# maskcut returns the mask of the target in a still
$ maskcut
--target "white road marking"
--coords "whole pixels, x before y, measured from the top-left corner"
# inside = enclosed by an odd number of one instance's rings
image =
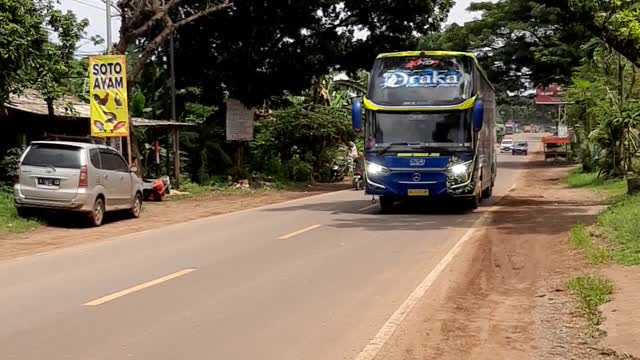
[[[315,224],[317,225],[310,226],[306,228],[287,234],[280,237],[277,239],[285,240],[283,239],[288,239],[292,237],[296,236],[303,233],[317,228],[323,226],[320,224]]]
[[[83,305],[87,306],[97,306],[124,296],[144,289],[176,278],[187,274],[196,270],[196,269],[191,268],[189,269],[185,269],[139,285],[105,296],[92,301],[88,302]]]
[[[432,285],[453,259],[460,251],[465,243],[480,229],[483,222],[487,219],[489,215],[500,207],[499,205],[494,205],[477,220],[473,224],[441,260],[435,267],[421,282],[417,287],[391,316],[368,344],[358,355],[354,360],[373,360],[409,313],[421,299]],[[496,201],[496,204],[507,194],[515,188],[515,183],[509,190]]]
[[[364,211],[377,206],[377,204],[373,204],[369,205],[360,209],[357,210],[359,211]]]

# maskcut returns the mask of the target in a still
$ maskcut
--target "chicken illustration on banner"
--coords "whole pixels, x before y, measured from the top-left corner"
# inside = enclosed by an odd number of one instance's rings
[[[90,56],[89,62],[90,106],[90,117],[91,135],[99,137],[113,137],[128,136],[129,132],[129,119],[127,99],[126,68],[126,60],[125,56],[119,55],[104,55],[100,56]]]

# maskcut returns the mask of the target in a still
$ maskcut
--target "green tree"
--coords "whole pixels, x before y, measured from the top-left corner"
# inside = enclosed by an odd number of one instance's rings
[[[70,79],[82,73],[86,73],[86,69],[81,69],[78,62],[73,58],[78,43],[85,33],[85,29],[89,24],[87,19],[79,20],[71,10],[65,13],[59,10],[48,8],[45,14],[45,25],[55,33],[57,39],[45,43],[40,53],[36,55],[31,73],[33,86],[41,93],[47,104],[49,116],[54,117],[54,101],[60,98],[68,92]]]
[[[171,1],[156,6],[139,0],[121,0],[117,2],[125,20],[117,48],[118,52],[136,52],[140,57],[129,74],[134,77],[146,73],[145,64],[165,65],[162,59],[168,57],[168,35],[174,34],[176,68],[177,105],[178,113],[184,113],[189,102],[218,108],[226,97],[238,98],[248,105],[260,106],[276,97],[286,94],[298,96],[309,90],[314,80],[333,71],[354,74],[361,68],[370,67],[375,54],[383,51],[398,50],[415,47],[419,35],[438,30],[453,4],[452,0],[368,1],[355,0],[291,1],[268,0],[259,2],[247,0],[199,2]],[[203,94],[196,100],[190,99],[192,95],[179,90],[198,87]],[[212,116],[206,120],[212,128],[219,128],[221,116]],[[337,104],[342,93],[336,91],[327,97]],[[270,106],[277,109],[293,100],[280,98],[282,106]],[[153,95],[145,91],[145,95],[149,100]]]
[[[550,4],[546,5],[539,1],[523,0],[501,0],[497,2],[472,2],[468,10],[480,12],[481,17],[462,26],[455,24],[449,26],[442,33],[429,35],[421,40],[421,49],[432,49],[439,48],[448,50],[473,51],[500,94],[506,95],[507,90],[516,91],[554,82],[563,84],[569,81],[572,68],[579,65],[580,58],[579,47],[592,37],[583,27],[570,22],[563,10]]]
[[[575,24],[580,24],[595,36],[610,46],[636,66],[640,67],[640,6],[636,0],[601,1],[597,0],[541,0],[567,12]]]
[[[28,71],[33,65],[47,43],[47,33],[42,27],[44,19],[42,13],[43,5],[40,1],[26,0],[0,0],[0,108],[6,102],[11,94],[24,88]]]
[[[565,97],[573,103],[568,110],[570,123],[577,132],[580,144],[577,152],[578,158],[586,171],[598,168],[601,172],[614,176],[622,176],[633,170],[632,161],[637,151],[638,131],[640,124],[640,102],[636,90],[639,78],[635,66],[610,47],[599,40],[586,43],[582,49],[585,57],[572,76],[572,81]]]

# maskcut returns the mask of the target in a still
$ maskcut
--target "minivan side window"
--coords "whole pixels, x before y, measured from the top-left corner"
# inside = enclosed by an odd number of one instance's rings
[[[126,163],[121,156],[113,151],[109,150],[101,150],[100,152],[102,164],[102,169],[107,170],[121,172],[129,172],[129,168]]]
[[[102,169],[102,166],[100,157],[100,153],[99,149],[90,149],[90,160],[93,166],[98,169]]]

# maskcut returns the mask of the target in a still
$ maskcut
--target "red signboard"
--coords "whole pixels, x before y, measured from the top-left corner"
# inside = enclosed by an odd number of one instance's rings
[[[555,84],[553,84],[548,87],[544,87],[540,86],[536,89],[536,96],[535,98],[536,104],[556,104],[563,103],[559,95],[559,87]]]

